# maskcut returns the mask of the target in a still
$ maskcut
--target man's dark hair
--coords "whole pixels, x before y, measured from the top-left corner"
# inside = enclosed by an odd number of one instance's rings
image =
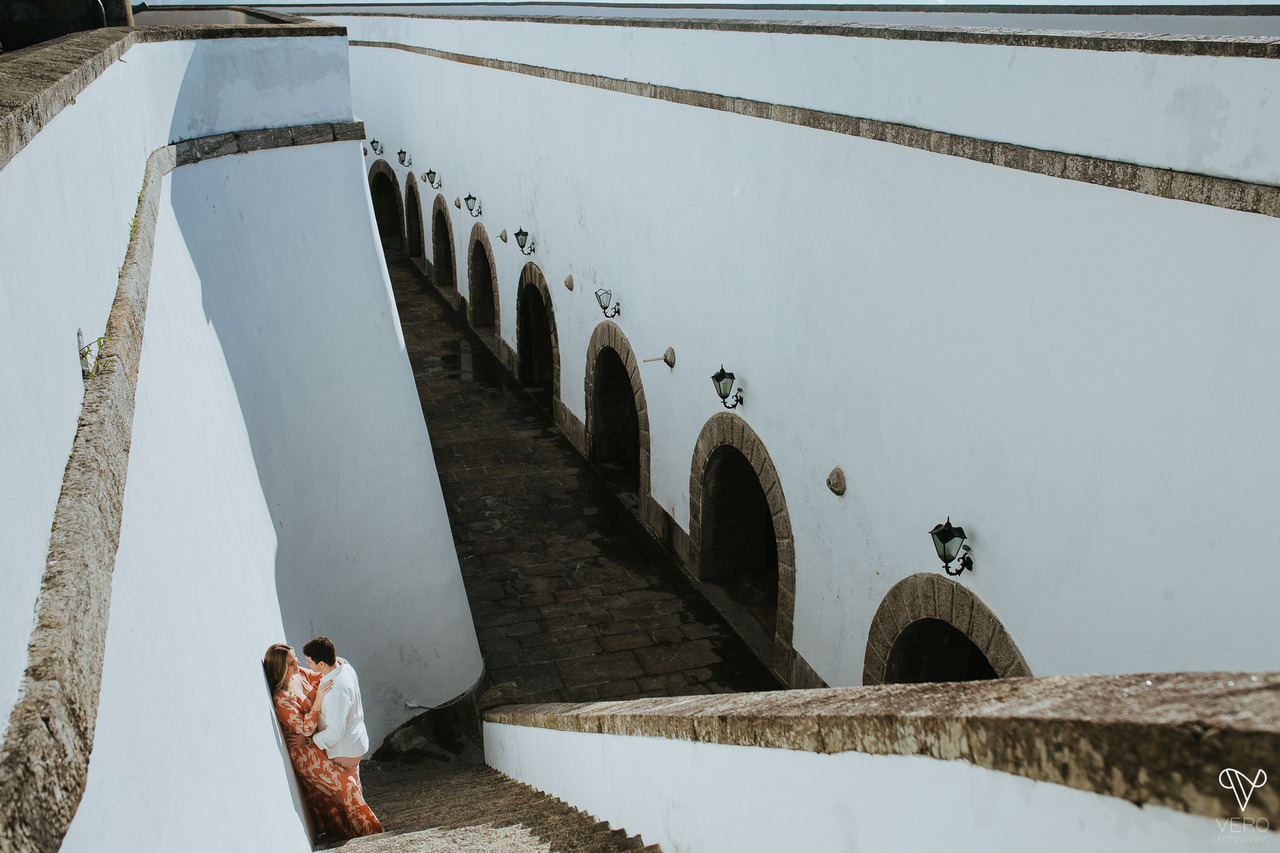
[[[322,636],[315,638],[304,645],[303,650],[305,656],[316,662],[325,664],[334,667],[336,659],[335,647],[330,639]]]

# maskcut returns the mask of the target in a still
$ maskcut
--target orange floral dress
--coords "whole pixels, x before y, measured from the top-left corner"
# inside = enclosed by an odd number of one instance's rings
[[[383,827],[365,801],[357,774],[350,773],[332,762],[323,750],[313,743],[304,743],[298,746],[288,745],[288,751],[318,835],[333,837],[355,837],[382,832]],[[314,734],[319,722],[320,709],[313,703],[320,680],[320,674],[303,670],[291,682],[289,688],[274,694],[273,701],[277,717],[285,732],[310,736]]]

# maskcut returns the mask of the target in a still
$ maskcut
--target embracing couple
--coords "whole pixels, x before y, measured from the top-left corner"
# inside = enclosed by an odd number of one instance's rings
[[[336,656],[334,645],[327,637],[317,637],[302,647],[309,669],[302,668],[292,647],[281,643],[270,646],[262,662],[278,720],[284,730],[288,751],[314,825],[317,839],[361,836],[381,832],[383,827],[364,800],[358,765],[369,746],[356,672],[348,662]]]

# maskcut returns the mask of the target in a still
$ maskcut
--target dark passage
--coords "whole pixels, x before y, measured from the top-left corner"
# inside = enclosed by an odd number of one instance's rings
[[[921,619],[907,626],[895,641],[888,658],[885,675],[885,683],[918,683],[993,679],[998,676],[982,651],[963,633],[947,622],[936,619]]]

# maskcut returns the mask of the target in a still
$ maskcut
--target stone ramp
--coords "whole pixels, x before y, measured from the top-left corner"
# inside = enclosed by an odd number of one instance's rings
[[[472,853],[617,853],[621,851],[660,851],[657,845],[646,846],[638,836],[631,837],[554,798],[516,781],[487,766],[428,762],[418,765],[371,765],[362,768],[367,798],[388,831],[380,835],[351,840],[329,848],[351,853]]]
[[[513,683],[518,691],[511,702],[568,702],[777,689],[777,682],[622,504],[609,486],[555,426],[551,418],[513,378],[404,253],[383,244],[406,346],[428,428],[477,635],[492,683]]]

